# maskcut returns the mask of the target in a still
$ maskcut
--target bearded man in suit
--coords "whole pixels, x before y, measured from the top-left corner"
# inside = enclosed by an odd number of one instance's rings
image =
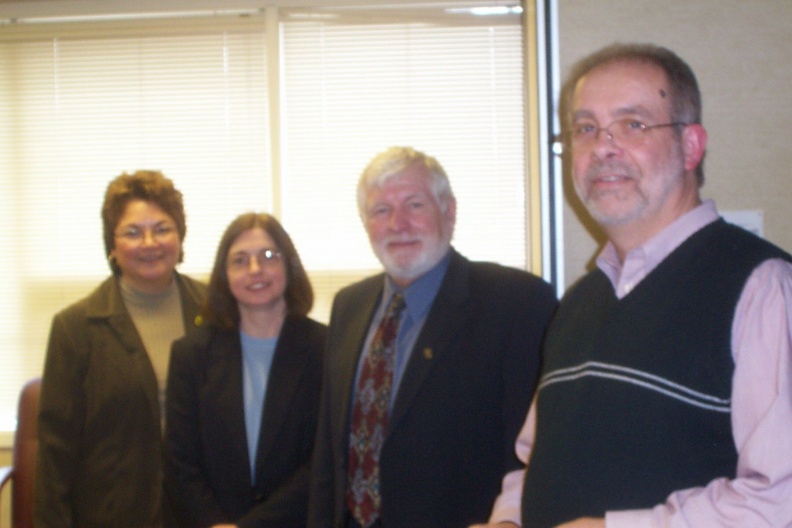
[[[450,246],[456,217],[456,202],[446,173],[436,159],[408,147],[393,147],[375,157],[363,172],[358,185],[358,205],[371,245],[386,271],[340,290],[333,303],[323,379],[323,393],[314,455],[308,525],[313,528],[426,527],[456,528],[486,520],[490,503],[497,496],[503,471],[522,467],[512,448],[530,403],[538,373],[540,341],[557,302],[551,286],[527,272],[490,263],[472,263]],[[384,375],[373,374],[381,364]]]

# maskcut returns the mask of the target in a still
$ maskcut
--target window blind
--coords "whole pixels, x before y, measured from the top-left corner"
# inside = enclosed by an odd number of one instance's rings
[[[5,250],[0,258],[0,287],[5,292],[0,315],[6,323],[0,331],[0,430],[13,430],[18,392],[24,380],[40,375],[52,315],[87,294],[110,272],[104,257],[100,210],[106,186],[116,175],[141,169],[162,170],[184,194],[188,228],[181,271],[205,279],[222,231],[232,217],[245,210],[261,210],[271,207],[271,186],[268,164],[266,53],[263,25],[215,20],[213,24],[185,21],[87,24],[37,27],[5,37],[0,47],[0,146],[1,236]]]
[[[41,373],[50,321],[57,311],[88,294],[109,273],[102,244],[100,206],[108,182],[123,171],[161,169],[184,194],[188,228],[182,272],[206,279],[223,229],[234,216],[247,210],[275,211],[293,238],[317,293],[313,317],[326,322],[334,292],[348,283],[380,270],[358,216],[355,189],[358,175],[373,155],[393,144],[410,145],[438,158],[449,174],[459,204],[454,244],[467,257],[526,268],[525,122],[521,20],[517,13],[487,17],[432,7],[393,5],[386,9],[369,7],[285,9],[276,10],[277,24],[267,24],[264,16],[142,19],[0,26],[0,231],[6,251],[0,252],[0,285],[5,293],[0,313],[5,323],[0,331],[0,431],[13,430],[18,391],[24,381]]]
[[[526,268],[524,111],[523,104],[522,31],[519,16],[495,17],[452,14],[442,9],[393,8],[362,13],[352,9],[286,10],[282,18],[283,105],[283,217],[310,269],[323,270],[312,277],[317,290],[329,293],[356,275],[358,279],[381,268],[369,246],[358,212],[355,189],[359,175],[372,156],[392,145],[409,145],[436,157],[448,172],[457,200],[457,223],[453,243],[467,257]],[[320,296],[321,311],[328,310],[332,295]]]

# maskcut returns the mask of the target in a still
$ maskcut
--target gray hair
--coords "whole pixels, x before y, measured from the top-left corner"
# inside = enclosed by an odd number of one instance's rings
[[[372,188],[380,188],[392,177],[397,175],[410,166],[417,163],[422,165],[428,169],[432,177],[430,187],[443,213],[447,212],[449,204],[454,198],[449,179],[444,169],[436,159],[410,147],[393,146],[376,155],[369,163],[362,173],[359,179],[357,189],[358,206],[361,219],[366,220],[366,207],[367,195]]]

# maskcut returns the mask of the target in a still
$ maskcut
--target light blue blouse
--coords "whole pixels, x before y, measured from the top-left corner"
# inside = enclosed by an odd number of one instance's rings
[[[255,483],[255,473],[256,457],[263,410],[269,375],[278,338],[258,338],[250,336],[240,331],[243,362],[243,387],[245,420],[251,477],[251,484]]]

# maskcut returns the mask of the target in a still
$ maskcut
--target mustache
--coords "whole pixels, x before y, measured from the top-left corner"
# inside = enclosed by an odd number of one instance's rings
[[[411,234],[409,235],[406,234],[402,235],[390,235],[383,238],[380,241],[381,244],[386,245],[392,243],[400,243],[420,241],[424,239],[423,235],[415,234]]]
[[[620,161],[607,161],[605,162],[597,162],[590,165],[585,173],[585,181],[591,181],[606,176],[612,176],[614,175],[625,176],[629,178],[637,178],[637,171],[632,167]]]

